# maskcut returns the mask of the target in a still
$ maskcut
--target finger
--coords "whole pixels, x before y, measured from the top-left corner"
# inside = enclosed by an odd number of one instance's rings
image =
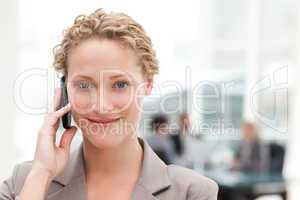
[[[40,135],[46,135],[51,136],[55,145],[56,139],[56,132],[58,128],[59,119],[65,114],[71,110],[71,105],[69,102],[67,105],[63,107],[59,110],[55,112],[48,113],[45,118],[43,124],[41,128]]]
[[[59,119],[65,114],[71,110],[71,105],[69,102],[68,104],[57,111],[55,112],[48,113],[45,118],[42,126],[40,132],[39,130],[39,135],[44,135],[52,137],[53,142],[55,145],[56,139],[56,132],[58,128]]]
[[[45,118],[43,127],[45,128],[48,127],[54,128],[56,130],[58,128],[57,124],[58,124],[60,118],[65,114],[70,111],[71,111],[71,105],[69,102],[68,104],[57,111],[53,112],[47,114]]]
[[[63,134],[61,138],[59,147],[62,148],[68,152],[69,152],[71,144],[72,141],[77,130],[77,128],[73,126],[71,128],[66,130]]]
[[[68,104],[58,110],[54,112],[57,117],[60,118],[61,117],[68,112],[71,111],[71,103],[69,102]]]

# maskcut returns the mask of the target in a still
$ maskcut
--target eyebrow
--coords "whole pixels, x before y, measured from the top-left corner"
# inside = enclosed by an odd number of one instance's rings
[[[120,77],[124,77],[124,75],[122,74],[118,74],[120,75],[115,75],[110,77],[110,79],[114,79]]]
[[[75,78],[79,78],[77,77],[87,79],[89,80],[93,80],[94,79],[88,76],[82,75],[77,75],[73,77]]]
[[[92,77],[84,75],[76,75],[74,78],[78,77],[83,78],[90,80],[94,80]],[[110,79],[115,79],[121,77],[127,77],[122,74],[118,74],[118,75],[111,76]]]

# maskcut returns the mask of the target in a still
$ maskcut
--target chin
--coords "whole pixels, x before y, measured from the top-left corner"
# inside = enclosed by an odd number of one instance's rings
[[[84,139],[95,147],[101,149],[117,148],[118,146],[122,145],[122,143],[130,139],[131,138],[130,135],[122,134],[124,135],[116,134],[116,133],[112,131],[112,128],[108,128],[104,130],[100,130],[96,132],[94,132],[82,131],[82,132]]]
[[[106,149],[115,148],[119,146],[124,140],[125,138],[120,137],[122,136],[103,135],[99,134],[95,135],[90,135],[83,133],[84,140],[85,140],[95,147],[99,149]]]

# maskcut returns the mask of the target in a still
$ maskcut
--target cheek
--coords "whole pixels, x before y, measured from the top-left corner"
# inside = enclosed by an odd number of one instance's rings
[[[134,97],[130,102],[131,103],[127,106],[127,110],[128,120],[134,123],[136,123],[137,122],[139,118],[143,108],[142,107],[142,102],[143,98],[136,96],[135,95],[135,99]]]
[[[113,93],[112,98],[111,98],[113,106],[114,106],[118,112],[123,113],[124,116],[127,116],[127,120],[131,119],[130,121],[134,119],[136,115],[138,115],[142,110],[142,104],[143,96],[139,96],[136,91],[136,90],[133,89],[128,91],[120,93]]]
[[[79,114],[83,114],[91,112],[92,109],[97,97],[96,96],[93,92],[77,92],[74,90],[69,94],[69,98],[72,105],[72,109],[77,113]]]
[[[117,92],[112,92],[111,95],[111,100],[113,105],[115,109],[122,113],[127,112],[129,111],[134,103],[135,94],[133,90],[127,90],[129,91]]]

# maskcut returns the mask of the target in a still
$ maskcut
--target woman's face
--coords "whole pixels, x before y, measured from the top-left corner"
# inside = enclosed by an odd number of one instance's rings
[[[67,62],[68,68],[67,87],[69,99],[72,105],[72,113],[75,121],[82,131],[84,138],[96,147],[101,148],[116,146],[137,134],[136,129],[138,125],[142,108],[143,96],[151,94],[152,85],[152,81],[146,81],[143,75],[141,66],[137,65],[137,59],[135,54],[131,49],[126,48],[116,41],[104,39],[90,39],[80,43],[80,44],[70,51]]]

